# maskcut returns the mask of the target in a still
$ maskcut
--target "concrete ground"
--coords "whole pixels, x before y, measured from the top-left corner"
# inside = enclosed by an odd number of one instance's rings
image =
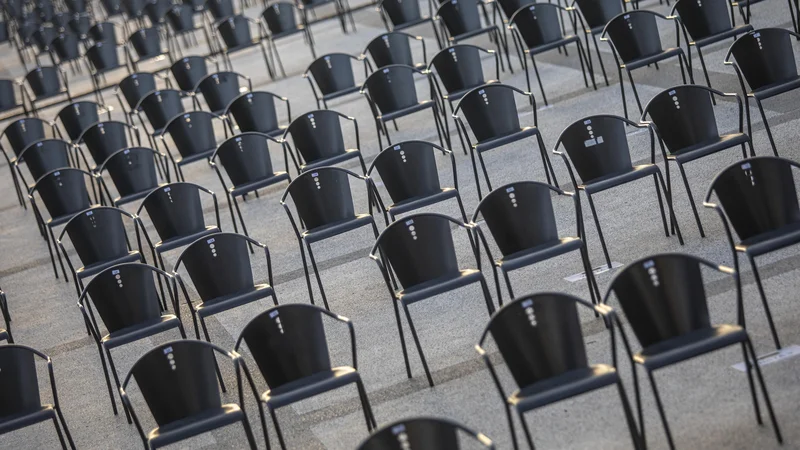
[[[478,287],[469,287],[413,305],[410,309],[437,386],[428,388],[417,353],[410,351],[413,379],[406,377],[389,297],[377,267],[367,256],[375,238],[365,228],[314,245],[331,310],[354,320],[360,368],[379,425],[417,415],[447,416],[487,435],[502,449],[512,448],[502,403],[489,374],[474,349],[488,318]],[[95,343],[85,332],[72,284],[54,280],[45,243],[37,234],[32,211],[19,208],[8,174],[0,185],[0,249],[0,282],[8,297],[16,341],[47,353],[53,359],[61,404],[77,446],[82,449],[139,448],[141,443],[134,427],[121,416],[112,415]],[[745,374],[731,367],[742,361],[741,351],[732,347],[657,373],[661,393],[678,448],[778,449],[771,427],[756,425]],[[707,237],[700,238],[682,185],[676,177],[674,205],[686,243],[664,236],[651,183],[642,180],[596,196],[596,202],[612,260],[623,265],[656,252],[688,252],[721,264],[734,264],[719,217],[702,207],[700,213]],[[618,79],[608,44],[600,43],[611,86],[604,85],[594,53],[598,90],[584,87],[577,55],[572,47],[568,57],[553,51],[537,59],[550,106],[544,107],[537,89],[539,125],[549,152],[564,127],[590,114],[622,114]],[[631,447],[617,392],[606,389],[543,408],[527,415],[538,448],[610,449]],[[277,413],[290,449],[352,449],[367,436],[355,389],[345,388],[282,409]],[[284,185],[266,189],[241,205],[251,235],[271,248],[278,300],[282,303],[309,302],[296,239],[279,201]],[[267,90],[290,98],[294,117],[316,108],[312,92],[301,76],[312,57],[299,36],[277,42],[288,76],[271,82],[257,50],[232,56],[234,69],[252,78],[255,90]],[[795,289],[800,289],[800,256],[792,247],[758,259],[778,332],[785,346],[800,344],[800,316]],[[787,448],[800,448],[800,358],[790,358],[762,367]],[[561,291],[589,298],[585,284],[564,279],[583,270],[577,255],[567,255],[520,270],[512,278],[516,292]],[[537,148],[526,140],[486,154],[486,164],[495,187],[516,180],[545,180]],[[359,54],[370,39],[384,31],[378,15],[371,7],[356,12],[357,32],[343,36],[337,22],[331,20],[312,25],[318,56],[332,51]],[[789,93],[764,103],[780,155],[800,161],[797,143],[799,118],[798,93]],[[742,266],[748,330],[760,355],[775,350],[750,269]],[[368,165],[380,149],[367,102],[362,96],[354,95],[330,102],[330,107],[359,120],[361,149]],[[246,322],[271,304],[256,302],[208,319],[213,342],[230,349]],[[706,274],[713,321],[720,323],[735,322],[735,290],[731,280],[716,273]],[[687,165],[696,202],[701,202],[712,176],[741,157],[734,148]],[[634,74],[642,101],[681,81],[677,61],[666,61],[658,69],[644,68]],[[0,448],[55,448],[59,444],[49,423],[0,436]],[[703,50],[713,85],[724,92],[741,92],[733,69],[722,64],[729,41]],[[176,448],[243,448],[246,444],[241,428],[232,426],[177,444]],[[460,191],[469,215],[479,200],[469,158],[463,155],[450,120]],[[233,230],[221,185],[210,167],[200,162],[184,168],[185,178],[216,191],[224,230]],[[609,335],[595,317],[584,313],[582,320],[591,362],[609,362]],[[393,143],[408,139],[435,139],[435,129],[427,113],[398,119],[399,131],[391,131]],[[753,6],[754,26],[792,28],[785,1],[771,0]],[[151,347],[179,337],[174,331],[113,351],[120,375]],[[668,447],[650,390],[643,385],[648,447],[658,449]],[[344,328],[330,326],[330,346],[335,362],[349,364],[349,346]],[[570,199],[553,199],[562,235],[574,235],[575,215]],[[716,106],[721,132],[731,132],[739,126],[737,104],[726,100]],[[21,77],[25,72],[11,48],[0,48],[0,77]],[[592,266],[604,263],[594,222],[585,207],[584,218]],[[764,126],[756,109],[752,110],[754,147],[758,155],[771,154]],[[630,130],[631,153],[635,162],[650,160],[647,134]],[[455,233],[461,266],[475,267],[465,234]],[[501,72],[501,81],[525,89],[519,58],[511,57],[515,73]],[[246,406],[260,446],[264,447],[254,398],[248,392]],[[563,161],[550,155],[562,188],[572,188]],[[425,38],[429,58],[437,50],[430,26],[412,30]],[[70,86],[74,93],[88,92],[90,84],[85,74],[71,77]],[[134,389],[133,400],[148,430],[154,424]],[[424,209],[458,216],[457,205],[452,201]],[[122,120],[121,106],[108,90],[103,94],[116,119]],[[514,384],[497,354],[492,356],[509,391]],[[358,210],[366,210],[365,190],[359,185],[353,187]],[[257,280],[266,277],[264,257],[252,257]],[[620,368],[629,394],[633,393],[629,364],[624,360]],[[530,105],[518,102],[523,123],[533,121]],[[597,276],[602,293],[617,269]],[[454,174],[444,158],[439,166],[446,184]],[[649,0],[642,6],[667,15],[669,8]],[[232,368],[222,367],[227,386],[236,386]],[[674,43],[674,31],[669,24],[662,29],[664,42]],[[40,116],[52,120],[60,106],[41,110]],[[166,61],[143,64],[141,71],[167,66]],[[694,79],[703,80],[696,55]],[[190,335],[193,331],[184,305],[183,317]],[[477,38],[476,44],[493,48],[487,38]],[[419,82],[420,96],[428,96],[427,84]],[[268,425],[272,445],[278,444],[272,425]],[[210,201],[205,209],[209,222],[214,218]],[[496,297],[492,276],[485,272],[492,294]],[[185,54],[206,52],[204,43]],[[485,59],[485,69],[494,73],[493,60]],[[109,76],[109,84],[124,77],[121,72]],[[179,253],[171,252],[166,259],[170,267]],[[230,389],[225,400],[236,401],[235,389]],[[353,131],[346,129],[345,140],[354,143]],[[637,111],[630,90],[628,110]],[[279,168],[283,159],[277,148],[274,157]],[[259,12],[253,8],[245,13],[256,18]],[[355,162],[343,165],[357,171]],[[138,205],[124,207],[133,213]]]

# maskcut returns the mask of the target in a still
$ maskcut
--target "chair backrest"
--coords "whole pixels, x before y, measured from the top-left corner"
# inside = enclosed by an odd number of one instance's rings
[[[500,5],[501,9],[506,17],[509,18],[518,10],[522,7],[534,3],[536,3],[535,0],[498,0],[498,4]]]
[[[220,20],[228,18],[234,15],[235,13],[234,5],[232,0],[207,0],[205,3],[206,8],[212,15],[215,20]]]
[[[653,97],[644,109],[643,118],[649,115],[651,120],[668,149],[673,152],[719,138],[719,133],[712,103],[712,91],[703,86],[695,85],[685,85],[665,90]]]
[[[48,49],[51,42],[57,37],[58,33],[54,26],[50,26],[40,25],[32,34],[32,38],[37,47],[40,52],[46,52]]]
[[[245,236],[233,233],[216,233],[199,239],[185,249],[176,262],[174,272],[177,272],[182,263],[185,267],[195,288],[203,301],[243,292],[254,287],[253,274],[247,245],[249,241]]]
[[[261,16],[272,35],[277,35],[298,29],[298,23],[295,16],[296,7],[295,3],[284,1],[278,1],[269,3]]]
[[[0,79],[0,111],[5,111],[22,106],[18,102],[16,88],[16,83],[10,79]]]
[[[346,151],[339,113],[329,110],[317,110],[299,116],[292,121],[285,133],[291,136],[295,149],[302,157],[308,163],[342,154]]]
[[[689,35],[696,41],[708,37],[727,31],[733,28],[732,22],[729,13],[729,3],[725,0],[680,0],[675,3],[673,8],[678,14]]]
[[[310,64],[306,72],[311,74],[319,89],[322,95],[327,95],[342,91],[356,86],[352,64],[353,56],[343,53],[332,53],[323,56],[317,59]]]
[[[217,72],[219,73],[210,74],[203,78],[195,88],[195,92],[201,92],[210,110],[216,114],[222,114],[233,100],[240,95],[241,79],[245,81],[245,85],[249,87],[249,79],[243,75],[233,72]]]
[[[137,72],[125,77],[118,85],[118,89],[123,95],[132,111],[147,94],[157,89],[156,79],[154,74],[145,72]]]
[[[45,132],[47,128],[51,128],[50,124],[44,120],[34,117],[25,117],[17,120],[8,125],[3,132],[12,149],[17,156],[28,146],[32,143],[46,138]]]
[[[589,29],[596,29],[600,27],[604,27],[609,21],[624,11],[623,1],[619,0],[575,0],[575,1]]]
[[[165,128],[164,132],[169,134],[179,153],[184,157],[213,150],[217,147],[216,142],[216,137],[214,131],[214,119],[219,117],[205,111],[191,111],[173,118]]]
[[[252,37],[248,19],[240,14],[235,16],[229,16],[223,20],[218,24],[217,29],[227,49],[235,49],[251,43]],[[212,3],[217,0],[208,0]]]
[[[82,135],[82,141],[86,146],[96,164],[100,164],[116,151],[130,146],[127,134],[135,130],[131,126],[126,123],[118,121],[106,121],[96,123],[88,128]]]
[[[632,166],[630,152],[625,129],[626,121],[620,117],[608,115],[599,115],[584,118],[568,126],[562,133],[558,142],[563,145],[569,157],[579,176],[584,183],[588,183],[595,179],[606,176],[623,173],[631,170]]]
[[[366,46],[365,53],[368,53],[374,62],[376,69],[395,64],[414,66],[414,62],[410,46],[410,42],[415,37],[403,32],[389,32],[381,35],[375,38]]]
[[[308,231],[329,224],[353,218],[356,216],[349,178],[351,174],[344,170],[334,167],[324,167],[304,172],[297,176],[287,188],[287,192],[291,197],[300,218]]]
[[[25,77],[26,82],[30,88],[35,98],[47,98],[62,92],[65,84],[62,83],[60,69],[56,66],[49,66],[47,67],[38,67],[30,71]]]
[[[441,2],[436,12],[436,16],[440,17],[443,21],[447,30],[451,37],[455,37],[470,32],[481,29],[482,25],[480,19],[477,0],[449,0]]]
[[[52,42],[51,46],[57,55],[60,62],[71,61],[78,59],[80,56],[80,46],[79,48],[80,39],[78,34],[71,32],[60,33]]]
[[[520,125],[515,96],[516,89],[510,86],[502,84],[489,84],[474,89],[464,95],[455,108],[455,112],[462,111],[476,139],[480,142],[493,138],[508,135],[520,131]]]
[[[265,179],[274,175],[274,171],[268,148],[269,139],[263,134],[255,132],[245,132],[228,139],[219,146],[213,158],[219,158],[227,174],[234,186],[239,186],[251,182]]]
[[[137,106],[144,112],[148,119],[153,130],[162,130],[172,118],[185,112],[182,101],[182,95],[179,90],[170,89],[152,91],[143,97]]]
[[[145,6],[145,12],[152,25],[163,23],[167,14],[172,7],[172,0],[150,0]]]
[[[93,25],[89,30],[89,36],[96,42],[104,42],[110,46],[115,47],[117,43],[115,24],[112,22],[101,22]]]
[[[726,62],[732,54],[747,83],[752,91],[768,85],[796,78],[798,73],[792,45],[793,36],[787,30],[776,28],[766,28],[749,32],[743,35],[732,44],[726,57]]]
[[[562,8],[556,4],[544,3],[532,3],[521,7],[510,17],[509,22],[511,22],[528,48],[534,48],[560,40],[564,37],[560,25],[560,18],[559,14],[563,12]]]
[[[29,146],[20,153],[19,161],[24,161],[34,180],[37,180],[48,172],[58,169],[71,166],[70,159],[70,154],[72,151],[72,147],[70,143],[59,139],[46,139],[35,142]]]
[[[87,179],[91,182],[92,178],[91,174],[79,169],[64,167],[45,174],[37,180],[33,190],[38,193],[48,212],[52,218],[75,214],[90,207],[89,191],[87,187]]]
[[[83,0],[65,0],[65,4],[70,13],[77,15],[78,14],[83,14],[87,12],[87,2]]]
[[[89,34],[89,32],[93,24],[91,15],[87,13],[81,13],[79,14],[75,14],[69,22],[69,29],[81,39],[85,39]]]
[[[161,310],[158,293],[156,288],[155,277],[164,276],[169,280],[169,275],[152,266],[140,263],[124,263],[104,270],[96,275],[86,286],[80,300],[81,304],[86,301],[84,296],[88,296],[106,328],[109,333],[157,319],[161,317]]]
[[[324,313],[314,306],[303,304],[287,304],[273,307],[259,314],[247,324],[241,333],[236,345],[237,352],[243,340],[261,372],[270,389],[275,389],[292,382],[331,369],[331,361],[323,321]]]
[[[449,93],[457,92],[482,85],[486,82],[481,62],[481,57],[482,49],[476,46],[468,44],[459,44],[444,49],[435,55],[431,60],[431,67],[435,68],[438,76],[444,86],[445,90]]]
[[[418,0],[380,0],[379,5],[388,17],[394,27],[401,26],[405,24],[419,21],[422,17]]]
[[[121,67],[117,50],[116,43],[111,41],[109,37],[109,40],[98,41],[86,51],[86,57],[89,61],[97,73],[100,73]]]
[[[531,181],[522,181],[499,187],[488,194],[479,204],[473,217],[473,221],[482,216],[493,238],[503,255],[509,255],[541,245],[558,241],[559,235],[551,196],[554,190],[551,186],[543,183]]]
[[[194,16],[195,12],[194,8],[188,4],[181,4],[177,5],[173,5],[166,14],[166,18],[173,32],[177,34],[180,34],[195,30]]]
[[[663,49],[658,29],[656,18],[661,16],[648,10],[636,10],[630,12],[626,12],[616,16],[606,25],[605,30],[622,62],[625,63],[660,53]]]
[[[793,167],[798,167],[797,163],[790,160],[774,157],[755,157],[734,164],[721,171],[711,183],[706,199],[708,201],[712,193],[716,194],[719,203],[740,239],[744,240],[788,226],[800,223],[800,210],[793,172]]]
[[[519,297],[503,307],[493,315],[481,339],[481,345],[488,334],[490,334],[517,385],[521,388],[558,376],[571,371],[588,367],[586,349],[577,308],[578,303],[583,305],[583,301],[568,294],[560,293],[540,293]]]
[[[148,0],[121,0],[122,4],[123,10],[129,20],[134,18],[139,19],[144,17],[144,10]]]
[[[209,192],[196,184],[184,182],[175,182],[156,188],[145,197],[137,211],[137,215],[141,217],[141,211],[146,210],[160,238],[164,241],[173,238],[190,235],[204,230],[206,226],[201,198],[201,192]]]
[[[711,325],[700,261],[696,257],[686,254],[668,253],[643,258],[628,265],[615,276],[609,287],[609,294],[613,292],[642,347],[647,347],[668,339],[678,337],[694,331],[710,327]]]
[[[418,99],[414,77],[415,71],[412,67],[404,65],[390,65],[374,72],[365,80],[364,87],[368,93],[369,98],[375,105],[381,113],[386,114],[418,104]]]
[[[390,224],[380,235],[375,244],[385,262],[387,269],[391,268],[403,288],[407,289],[433,279],[459,273],[459,267],[451,229],[452,223],[460,223],[444,215],[428,213],[410,215]]]
[[[171,66],[170,70],[179,88],[183,91],[192,92],[200,81],[208,74],[208,69],[206,59],[202,56],[194,55],[179,59]]]
[[[122,7],[122,0],[101,0],[100,3],[102,4],[103,8],[106,12],[106,14],[109,18],[117,16],[122,15],[123,12]]]
[[[164,54],[164,50],[162,50],[160,33],[158,28],[154,27],[149,28],[144,28],[133,32],[129,37],[128,44],[132,46],[140,60],[144,60],[156,57]]]
[[[122,209],[104,206],[98,206],[86,210],[73,216],[65,226],[63,233],[67,233],[74,248],[82,263],[86,266],[96,263],[114,260],[123,257],[129,253],[123,216],[132,217]]]
[[[273,94],[261,91],[243,93],[229,103],[225,115],[233,118],[241,132],[252,132],[269,133],[279,129],[279,122]]]
[[[444,150],[437,145],[425,141],[413,140],[399,143],[388,147],[379,153],[373,162],[369,172],[374,168],[378,173],[393,202],[396,203],[413,198],[431,195],[440,191],[441,187],[435,154]]]
[[[80,137],[82,133],[92,125],[100,120],[100,105],[91,101],[76,101],[66,106],[59,111],[57,115],[57,120],[60,120],[69,138],[74,141]]]
[[[461,430],[479,440],[484,448],[494,448],[490,440],[483,435],[474,432],[450,420],[431,417],[418,417],[404,419],[384,426],[376,430],[363,442],[359,446],[357,450],[456,450],[463,448],[457,432]]]
[[[42,406],[35,357],[36,353],[27,347],[16,345],[2,345],[0,349],[0,417],[5,417],[37,411]]]
[[[143,147],[133,147],[119,150],[114,153],[104,162],[102,167],[107,170],[118,192],[121,197],[152,190],[158,186],[158,178],[156,172],[156,160],[159,156],[155,150]]]

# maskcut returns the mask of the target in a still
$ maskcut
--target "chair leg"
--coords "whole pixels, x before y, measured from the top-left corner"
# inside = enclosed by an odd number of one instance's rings
[[[590,194],[586,192],[586,195],[592,214],[596,227],[600,241],[603,252],[607,263],[608,268],[611,269],[612,265],[600,224],[598,215],[595,208],[594,203]]]
[[[606,71],[602,59],[602,55],[599,48],[595,34],[590,33],[595,46],[596,52],[606,86],[610,86]],[[588,35],[586,39],[587,54],[590,64],[591,62],[591,55],[589,47]],[[591,69],[593,69],[593,65],[590,65]]]
[[[102,348],[98,343],[98,350],[100,355],[102,367],[104,375],[107,385],[109,396],[111,403],[113,412],[115,416],[118,415],[118,412],[116,404],[115,397],[108,372],[107,366],[104,353]]]
[[[376,427],[376,423],[372,414],[372,412],[365,389],[361,380],[357,380],[355,383],[357,387],[360,400],[365,418],[366,423],[368,432],[370,432]]]
[[[56,253],[61,270],[62,273],[66,282],[68,282],[68,278],[62,258],[61,253],[57,251],[56,246],[57,242],[55,238],[53,229],[51,226],[47,226],[50,236],[50,242],[52,242],[53,246],[56,251]],[[80,295],[80,292],[77,294]]]
[[[434,383],[426,360],[415,328],[408,309],[406,305],[402,304],[417,350],[419,355],[430,387],[434,387]]]
[[[215,368],[222,392],[226,392],[226,389],[217,360],[216,354],[214,357],[215,363]],[[210,338],[204,318],[201,316],[199,318],[202,328],[204,335],[206,341],[210,343],[211,342]]]
[[[558,181],[556,176],[544,142],[541,133],[537,133],[537,140],[546,176],[548,183],[558,187],[559,185]]]
[[[47,225],[48,231],[45,235],[45,239],[47,244],[50,257],[54,273],[55,278],[58,279],[59,277],[54,255],[53,254],[53,246],[55,246],[55,241],[51,242],[50,238],[51,232],[49,232],[50,227]],[[65,277],[65,279],[68,283],[68,278]],[[57,254],[59,249],[56,249]]]
[[[392,299],[395,312],[395,316],[398,329],[401,346],[408,378],[411,379],[412,375],[410,367],[410,364],[407,350],[401,321],[400,316],[398,304],[398,300]]]
[[[757,357],[750,339],[748,337],[747,344],[755,364],[754,364],[756,373],[770,418],[776,437],[777,443],[782,444],[783,440],[781,432],[775,416],[771,401],[764,381],[760,367],[757,361]]]
[[[642,114],[643,110],[639,96],[634,82],[632,77],[632,73],[631,71],[626,69],[628,76],[634,95],[637,105],[639,109],[639,113]]]
[[[674,443],[670,429],[667,420],[663,406],[660,398],[654,376],[651,371],[647,371],[648,376],[656,403],[656,404],[662,423],[667,439],[669,447],[671,450],[675,449]]]
[[[312,266],[317,282],[324,305],[327,311],[331,311],[330,310],[321,280],[321,276],[317,267],[315,259],[313,255],[312,249],[310,244],[306,243],[307,248]]]
[[[622,69],[618,68],[619,83],[620,87],[624,113],[624,118],[628,119],[627,103],[626,98],[622,73]]]
[[[266,420],[264,410],[263,403],[259,398],[258,403],[259,416],[261,424],[262,430],[263,435],[266,447],[267,450],[271,450],[271,445],[269,439],[267,428]]]
[[[471,160],[476,187],[478,195],[479,200],[483,198],[480,184],[480,178],[478,174],[477,163],[475,158],[475,154],[476,150],[470,146],[469,154],[470,153]],[[461,137],[460,131],[459,136]]]
[[[753,367],[752,367],[746,343],[742,342],[741,344],[744,361],[748,378],[748,384],[750,391],[756,419],[758,425],[763,425],[763,423],[754,382],[753,375]],[[757,360],[752,362],[757,364]]]
[[[57,419],[54,415],[52,418],[53,424],[57,433],[62,449],[67,450],[67,446],[62,432]]]
[[[528,446],[530,450],[534,450],[535,448],[529,428],[525,420],[523,413],[518,412],[518,414],[525,436]]]
[[[253,450],[257,450],[257,446],[248,420],[246,416],[242,419],[242,423],[250,448]]]
[[[709,76],[704,59],[702,52],[700,47],[695,47],[698,53],[698,55],[701,65],[706,83],[709,88],[712,88],[711,82]],[[713,94],[712,97],[712,102],[713,100],[715,104],[716,103]]]
[[[666,237],[670,237],[670,231],[667,224],[666,219],[666,215],[664,209],[663,200],[661,195],[661,191],[658,182],[658,178],[656,174],[654,174],[653,177],[654,182],[656,191],[656,195],[658,200],[659,208]]]
[[[480,281],[481,286],[484,297],[489,315],[490,319],[495,310],[489,289],[485,279],[482,278]]]
[[[588,255],[587,247],[585,241],[584,241],[580,251],[581,258],[584,269],[586,275],[587,285],[592,303],[596,305],[600,303],[602,298],[601,294],[600,294]]]
[[[775,157],[779,156],[776,145],[773,138],[766,116],[761,103],[758,99],[755,99],[755,102],[758,107],[768,138]]]
[[[490,193],[493,190],[486,166],[484,161],[482,152],[478,151],[477,151],[479,162],[480,160],[481,168],[487,185],[487,189]]]
[[[109,363],[110,369],[114,378],[115,383],[117,388],[117,393],[121,387],[116,369],[109,349],[104,347],[104,350]],[[130,414],[124,403],[122,403],[122,407],[126,415],[127,420],[128,424],[132,424],[132,422]]]
[[[240,222],[242,226],[242,231],[245,236],[249,237],[249,233],[248,232],[241,212],[238,203],[234,197],[233,203]],[[252,254],[254,253],[254,249],[253,248],[252,243],[248,242],[249,250],[250,248],[250,253]]]
[[[670,216],[671,223],[674,223],[675,231],[679,240],[680,245],[684,245],[684,240],[676,217],[674,211],[672,198],[671,194],[667,189],[662,175],[660,171],[656,172],[661,187],[665,193],[666,201]]]
[[[234,228],[234,232],[238,234],[238,228],[236,220],[234,215],[234,211],[232,203],[233,203],[233,199],[231,195],[228,193],[226,193],[231,220]]]
[[[76,450],[76,447],[68,427],[60,407],[56,405],[55,410],[58,416],[61,427],[72,450]]]
[[[512,413],[509,405],[504,399],[506,415],[508,423],[510,433],[514,450],[519,450],[519,444],[517,438],[513,421]]]
[[[268,407],[279,442],[279,444],[282,450],[286,450],[286,446],[277,418],[275,411],[270,407]]]
[[[681,163],[677,163],[680,172],[683,180],[684,184],[689,200],[698,228],[701,237],[705,237],[705,233],[697,210],[695,202],[685,171]]]
[[[625,415],[626,421],[633,443],[635,449],[639,449],[643,448],[641,441],[641,437],[639,434],[633,415],[630,404],[623,385],[619,379],[616,383]]]
[[[503,275],[509,295],[509,296],[512,301],[515,297],[511,284],[509,275],[501,266],[500,270]]]
[[[162,281],[161,276],[155,276],[158,280],[160,294],[161,296],[161,305],[162,311],[167,311],[167,303],[166,296],[164,290]],[[158,252],[153,252],[157,254],[154,258],[154,264],[156,267],[166,271],[166,267],[164,263],[162,255]]]
[[[304,273],[309,294],[309,299],[311,304],[315,305],[313,290],[311,284],[310,276],[306,259],[305,252],[302,239],[299,239],[298,241],[300,248],[301,259],[303,264]]]
[[[530,59],[531,59],[534,70],[543,100],[546,106],[550,105],[549,104],[547,100],[546,96],[538,69],[535,59],[533,54],[530,54]]]
[[[765,312],[772,337],[776,347],[779,351],[781,349],[781,345],[774,323],[765,293],[760,275],[755,262],[755,258],[747,254],[748,258],[750,262],[755,280]]]

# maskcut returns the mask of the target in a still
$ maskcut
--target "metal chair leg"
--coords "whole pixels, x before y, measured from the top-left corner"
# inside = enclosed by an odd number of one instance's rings
[[[753,273],[765,312],[772,337],[776,347],[776,349],[780,350],[781,346],[780,342],[765,293],[760,275],[757,266],[755,262],[755,258],[748,254],[747,256],[750,262]]]
[[[659,414],[662,422],[667,439],[669,447],[671,450],[675,449],[674,443],[664,410],[658,391],[655,381],[655,379],[651,371],[647,371],[648,376],[654,396]]]
[[[426,360],[415,328],[412,321],[409,310],[405,304],[402,304],[403,308],[416,346],[419,355],[430,387],[434,387],[434,383]]]
[[[782,435],[773,410],[772,404],[764,381],[760,367],[757,362],[757,357],[750,339],[748,337],[747,342],[752,357],[755,362],[754,366],[755,366],[756,373],[764,398],[776,437],[777,443],[782,444],[783,442]]]

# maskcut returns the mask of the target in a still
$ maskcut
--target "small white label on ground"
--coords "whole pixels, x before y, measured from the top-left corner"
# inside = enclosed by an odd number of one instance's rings
[[[575,282],[583,280],[587,277],[584,271],[576,274],[565,277],[564,280],[571,282]],[[607,264],[602,265],[597,267],[592,270],[595,276],[601,274],[610,270]],[[622,263],[612,261],[612,265],[611,269],[615,269],[623,266]]]
[[[759,366],[764,366],[785,360],[800,355],[800,345],[790,345],[792,346],[785,347],[779,351],[760,356],[758,359]],[[745,362],[741,362],[736,364],[732,365],[733,368],[742,372],[746,371]]]

